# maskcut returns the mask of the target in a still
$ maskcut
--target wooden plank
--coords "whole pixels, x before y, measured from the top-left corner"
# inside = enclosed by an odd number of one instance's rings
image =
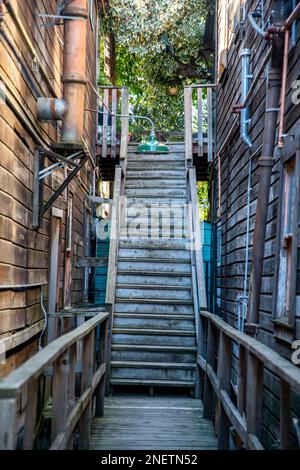
[[[58,293],[58,278],[60,243],[61,236],[60,233],[61,229],[62,219],[54,214],[52,214],[51,221],[50,248],[50,255],[49,278],[48,286],[47,307],[47,313],[54,313],[56,309]],[[47,341],[49,342],[54,340],[55,336],[55,327],[56,325],[55,320],[50,320],[49,323],[47,333]]]
[[[185,88],[184,89],[184,102],[185,124],[185,149],[186,159],[187,161],[191,161],[193,157],[193,152],[192,145],[193,147],[192,128],[192,89],[189,87]]]
[[[127,153],[128,141],[129,135],[128,137],[129,129],[129,121],[128,117],[122,117],[121,120],[121,133],[120,156],[120,161],[125,161],[125,169],[126,167]],[[122,90],[121,103],[121,114],[124,116],[128,116],[129,110],[129,92],[128,88],[124,87]]]
[[[213,102],[212,97],[213,89],[208,87],[207,92],[207,119],[208,139],[208,162],[212,162],[213,158],[213,106]]]
[[[107,137],[108,127],[108,116],[109,110],[108,112],[109,102],[109,90],[105,88],[103,94],[103,116],[102,137],[102,158],[106,158],[107,156],[108,136]]]
[[[197,92],[198,112],[198,156],[203,158],[204,152],[203,129],[203,89],[201,88],[197,88]]]
[[[107,360],[108,352],[108,336],[109,318],[100,326],[100,342],[99,361],[100,365],[106,365],[106,371],[108,371],[109,365]],[[102,417],[104,414],[104,408],[105,386],[105,381],[107,377],[103,376],[97,388],[96,393],[96,408],[95,417]]]
[[[286,450],[290,448],[292,443],[290,434],[291,428],[291,420],[290,403],[290,399],[291,391],[289,385],[282,381],[280,383],[280,450]]]
[[[214,370],[214,366],[217,344],[217,332],[215,327],[210,321],[208,327],[207,350],[207,355],[206,360],[208,365]],[[212,405],[213,397],[212,393],[213,391],[211,381],[206,373],[205,379],[204,390],[204,417],[207,419],[212,419]]]
[[[0,431],[0,450],[16,450],[16,423],[17,407],[15,398],[8,399],[0,400],[0,424],[1,422]]]
[[[116,116],[117,112],[117,99],[118,93],[117,89],[113,89],[112,92],[112,115],[111,136],[111,158],[116,158],[116,154],[117,136],[117,120]]]
[[[239,359],[238,380],[237,405],[237,409],[242,416],[245,410],[246,390],[246,371],[247,363],[246,359],[247,357],[245,348],[243,346],[239,346],[239,356],[238,361]]]
[[[247,380],[246,405],[247,435],[252,434],[261,442],[262,430],[262,423],[263,401],[263,363],[256,357],[252,354],[248,352],[247,367]],[[245,444],[249,446],[249,443]]]
[[[231,341],[222,331],[219,340],[218,361],[217,372],[217,376],[219,381],[220,387],[220,392],[223,391],[229,396],[230,392],[231,364],[231,356],[232,348]],[[229,450],[229,434],[230,422],[228,417],[225,411],[222,403],[220,394],[219,393],[218,402],[217,420],[218,438],[218,446],[219,450]]]
[[[33,449],[34,441],[34,435],[35,429],[37,408],[38,392],[38,380],[32,380],[27,386],[27,400],[25,412],[24,438],[23,443],[23,450],[29,450]]]
[[[81,376],[81,392],[82,396],[92,385],[92,382],[94,373],[95,365],[95,335],[94,331],[93,331],[83,338],[83,343],[82,362],[84,365]],[[79,426],[80,430],[79,437],[79,446],[80,450],[88,450],[90,445],[90,437],[92,421],[92,404],[91,400],[90,400],[81,416]]]
[[[52,416],[51,435],[51,439],[53,442],[58,434],[65,431],[67,422],[68,398],[68,385],[69,363],[69,356],[66,351],[62,356],[58,358],[54,365],[53,370],[52,393]]]

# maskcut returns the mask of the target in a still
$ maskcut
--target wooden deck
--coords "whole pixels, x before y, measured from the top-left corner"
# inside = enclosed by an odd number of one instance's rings
[[[106,398],[105,403],[105,414],[103,418],[96,418],[94,422],[90,448],[94,450],[176,450],[214,450],[218,447],[212,423],[202,417],[202,401],[187,397],[158,397],[125,395]]]

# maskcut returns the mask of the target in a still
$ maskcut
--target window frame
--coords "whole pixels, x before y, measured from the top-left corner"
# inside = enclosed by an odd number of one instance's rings
[[[280,160],[280,172],[279,195],[276,243],[275,262],[275,266],[273,304],[273,321],[275,330],[283,327],[292,331],[295,329],[296,315],[297,274],[297,262],[298,252],[300,205],[299,189],[300,171],[300,152],[299,137],[297,137],[294,142],[287,147]],[[294,203],[291,210],[292,226],[292,232],[286,237],[284,219],[286,217],[285,208],[288,202],[285,193],[286,187],[286,178],[288,174],[288,168],[290,168],[294,161],[295,181],[295,186]],[[285,310],[284,315],[278,315],[278,291],[279,283],[282,281],[280,271],[281,264],[280,262],[283,251],[289,249],[290,253],[286,262],[289,267],[289,284],[286,288],[284,301],[285,305]],[[287,303],[289,308],[286,310]]]

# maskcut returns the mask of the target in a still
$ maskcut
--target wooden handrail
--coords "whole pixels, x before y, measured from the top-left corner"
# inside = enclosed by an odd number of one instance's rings
[[[200,309],[207,309],[207,302],[205,285],[202,248],[199,205],[197,190],[196,171],[194,167],[190,167],[187,174],[189,205],[188,203],[189,226],[190,249],[191,253],[192,277],[192,287],[194,307],[195,317],[196,335],[197,339],[198,353],[200,352],[201,342],[200,340],[203,335],[200,331],[201,327],[200,320]],[[196,381],[196,396],[200,397],[199,377]]]
[[[290,398],[291,390],[300,394],[300,369],[264,344],[229,325],[217,316],[203,310],[200,315],[202,326],[200,330],[202,334],[201,343],[207,347],[198,355],[198,365],[203,374],[202,387],[202,394],[204,402],[205,418],[213,419],[213,407],[212,391],[216,394],[217,400],[216,425],[218,433],[219,449],[229,449],[229,430],[232,425],[246,449],[260,450],[264,448],[262,443],[264,379],[264,369],[275,373],[280,382],[280,449],[286,449],[290,448],[290,425],[291,421]],[[231,358],[233,344],[237,345],[239,353],[238,362],[238,374],[237,397],[236,402],[232,399],[231,380]]]
[[[52,432],[50,449],[64,449],[73,447],[73,431],[80,420],[79,447],[86,450],[89,446],[90,431],[92,416],[92,403],[94,395],[96,400],[96,416],[103,416],[108,329],[109,313],[104,312],[97,315],[82,325],[52,342],[0,382],[0,450],[15,450],[18,442],[18,448],[32,449],[34,445],[34,435],[37,416],[37,408],[40,378],[51,369],[52,393],[52,422],[51,426]],[[81,363],[81,395],[77,398],[75,394],[76,371]],[[96,332],[100,324],[100,341],[98,347],[98,336]]]

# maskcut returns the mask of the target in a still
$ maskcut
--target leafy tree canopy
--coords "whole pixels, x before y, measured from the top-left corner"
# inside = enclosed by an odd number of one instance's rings
[[[118,83],[128,86],[131,92],[131,100],[135,113],[142,114],[147,114],[153,118],[158,129],[170,132],[183,129],[183,85],[189,83],[210,80],[213,64],[213,34],[214,24],[213,15],[215,2],[211,0],[110,0],[109,6],[103,14],[102,25],[105,32],[114,34],[116,42],[116,74]],[[145,123],[135,122],[135,134],[140,134]]]

